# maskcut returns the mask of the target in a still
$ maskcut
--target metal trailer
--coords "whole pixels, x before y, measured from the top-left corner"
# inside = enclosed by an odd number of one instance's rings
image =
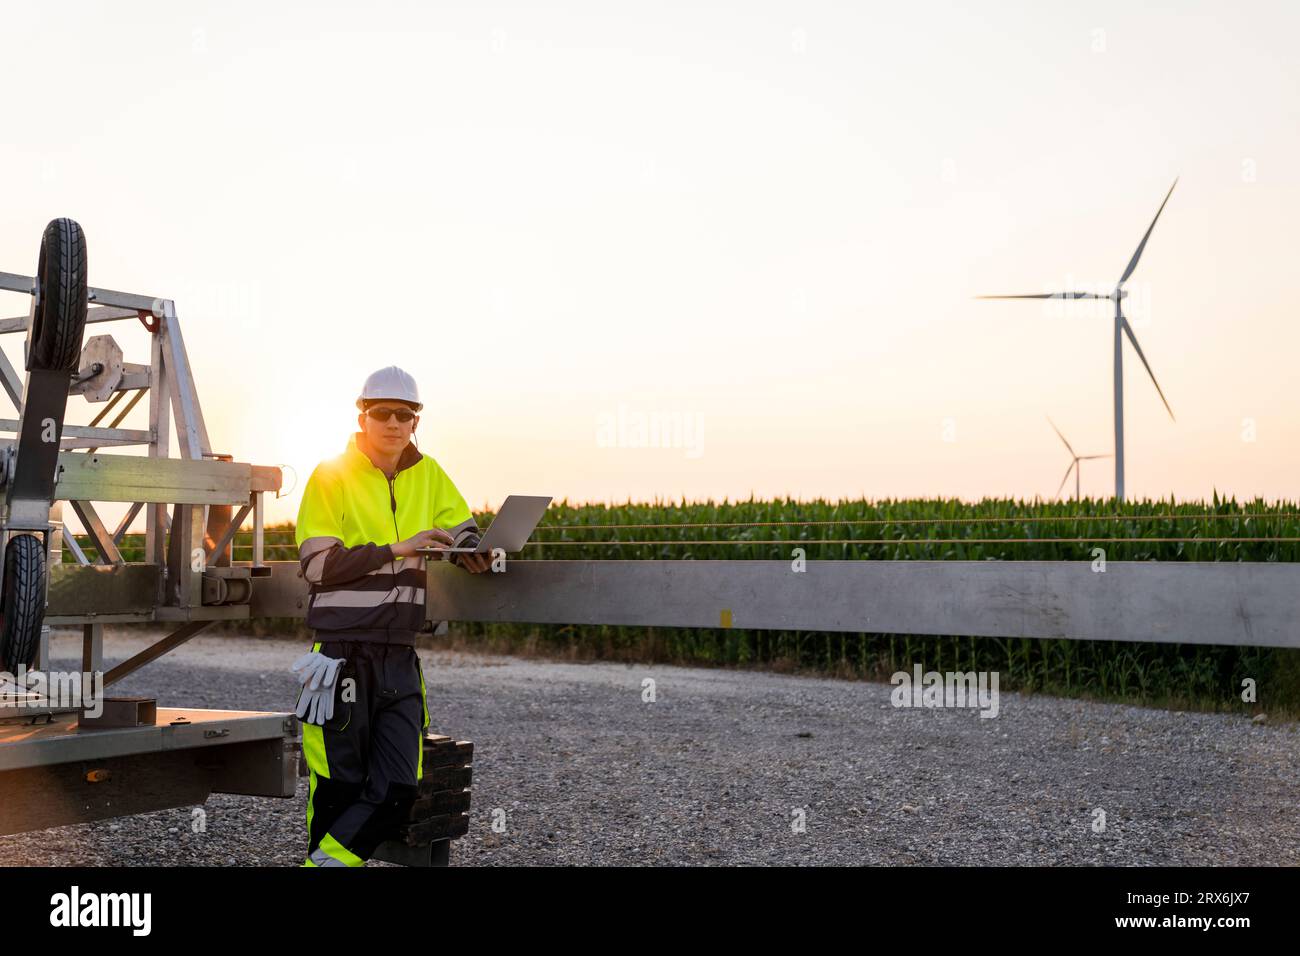
[[[97,720],[55,692],[53,681],[36,690],[16,681],[21,670],[48,673],[50,626],[82,626],[82,672],[103,672],[103,628],[114,623],[158,623],[173,627],[167,636],[102,674],[104,690],[219,621],[248,620],[255,586],[272,580],[273,569],[263,561],[263,495],[281,489],[281,469],[240,462],[210,445],[174,303],[166,299],[87,286],[85,239],[75,221],[53,220],[44,233],[36,276],[0,273],[0,289],[31,295],[29,314],[0,319],[0,334],[25,332],[25,377],[0,353],[0,383],[19,411],[18,419],[0,419],[0,465],[0,555],[4,555],[0,662],[9,680],[0,713],[0,834],[203,803],[211,792],[293,797],[302,765],[300,725],[293,713],[159,707],[152,698],[108,698]],[[375,857],[415,865],[447,863],[447,839],[468,820],[444,814],[441,833],[425,824],[423,844],[384,843]],[[127,362],[111,334],[94,334],[82,342],[85,324],[140,321],[152,337],[149,363]],[[431,735],[425,740],[426,762],[464,772],[450,775],[468,785],[470,745]],[[124,533],[143,508],[146,522],[144,561],[125,561],[120,549]],[[63,424],[69,394],[104,406],[87,426]],[[62,522],[65,501],[74,510],[94,544],[96,559],[90,560]],[[253,525],[252,561],[231,561],[233,535],[251,514]],[[131,505],[111,531],[96,510],[103,501]],[[118,427],[147,394],[148,429]],[[468,809],[468,789],[431,802]],[[147,455],[120,455],[103,449],[143,445]],[[170,456],[170,424],[174,419],[179,457]],[[76,560],[64,564],[65,546]]]

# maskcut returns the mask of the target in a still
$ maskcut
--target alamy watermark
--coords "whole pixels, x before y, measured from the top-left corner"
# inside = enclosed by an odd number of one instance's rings
[[[73,884],[68,892],[55,893],[50,899],[51,910],[49,916],[50,925],[54,927],[130,927],[134,936],[148,936],[151,931],[151,909],[152,897],[150,892],[82,892],[79,885]]]
[[[980,718],[996,718],[999,711],[999,672],[947,672],[942,674],[936,671],[923,672],[922,664],[914,664],[912,675],[905,671],[895,672],[891,677],[891,683],[897,685],[891,693],[891,703],[896,707],[961,707],[980,708]]]
[[[632,409],[620,402],[616,412],[602,411],[596,417],[596,445],[601,448],[648,448],[683,449],[686,458],[697,459],[703,456],[703,415],[698,412],[655,410],[648,411]]]
[[[25,665],[20,665],[16,673],[0,670],[0,707],[30,707],[37,708],[60,707],[85,708],[86,716],[93,718],[102,716],[104,704],[104,671],[85,672],[71,671],[29,671]]]

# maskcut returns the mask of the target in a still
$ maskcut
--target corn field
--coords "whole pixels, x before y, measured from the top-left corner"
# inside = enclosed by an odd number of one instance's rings
[[[1223,500],[1216,493],[1211,502],[1129,501],[1116,508],[1113,498],[1051,503],[988,499],[973,504],[952,499],[860,501],[749,500],[732,503],[631,503],[609,506],[554,503],[520,559],[791,559],[793,547],[802,547],[810,560],[1093,560],[1099,547],[1108,561],[1300,561],[1300,503]],[[1273,648],[877,634],[464,623],[454,628],[457,640],[486,649],[567,657],[699,665],[740,666],[881,680],[918,662],[929,671],[999,671],[1002,688],[1212,710],[1300,712],[1300,651]],[[296,560],[292,524],[266,529],[266,560]],[[123,540],[123,558],[141,561],[142,535]],[[234,561],[251,559],[251,532],[236,537]],[[1239,698],[1243,678],[1255,679],[1259,702],[1247,705]],[[260,630],[278,633],[302,629],[302,621],[269,622]],[[475,513],[481,527],[491,522],[492,512]]]

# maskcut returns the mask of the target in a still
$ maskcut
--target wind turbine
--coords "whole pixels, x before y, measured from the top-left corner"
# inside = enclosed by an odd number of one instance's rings
[[[1041,294],[977,296],[981,299],[1108,299],[1114,301],[1114,358],[1113,363],[1114,399],[1115,495],[1118,502],[1124,500],[1124,461],[1122,345],[1123,335],[1127,336],[1153,382],[1172,420],[1176,420],[1128,321],[1122,312],[1122,301],[1128,295],[1122,285],[1129,279],[1136,267],[1157,221],[1177,182],[1176,178],[1112,293],[1107,295],[1083,292],[1064,292]]]
[[[1056,493],[1058,497],[1068,478],[1071,470],[1074,470],[1076,477],[1076,501],[1080,499],[1080,461],[1110,457],[1110,455],[1089,455],[1081,456],[1076,453],[1060,431],[1048,416],[1049,423],[1072,456],[1072,463],[1068,468]]]

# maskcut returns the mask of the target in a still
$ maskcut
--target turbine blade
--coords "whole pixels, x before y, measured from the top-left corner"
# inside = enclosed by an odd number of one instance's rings
[[[1076,457],[1073,449],[1060,431],[1051,420],[1049,415],[1048,419],[1049,423],[1053,429],[1069,451],[1071,455]]]
[[[1120,315],[1123,330],[1136,351],[1153,382],[1172,420],[1176,421],[1172,411],[1136,338],[1126,317]]]
[[[1065,486],[1071,471],[1075,467],[1075,463],[1072,461],[1070,465],[1067,469],[1061,483],[1056,492],[1056,496],[1059,497],[1061,490]]]
[[[1079,456],[1080,460],[1086,460],[1106,458],[1112,457],[1112,454],[1107,454],[1103,455],[1095,455]]]
[[[987,300],[994,299],[1108,299],[1109,296],[1086,292],[1062,292],[1058,293],[1011,295],[985,295],[975,296],[975,298]]]
[[[1176,178],[1155,216],[1118,283],[1117,287],[1122,285],[1131,275],[1135,269],[1156,223],[1178,180]]]

